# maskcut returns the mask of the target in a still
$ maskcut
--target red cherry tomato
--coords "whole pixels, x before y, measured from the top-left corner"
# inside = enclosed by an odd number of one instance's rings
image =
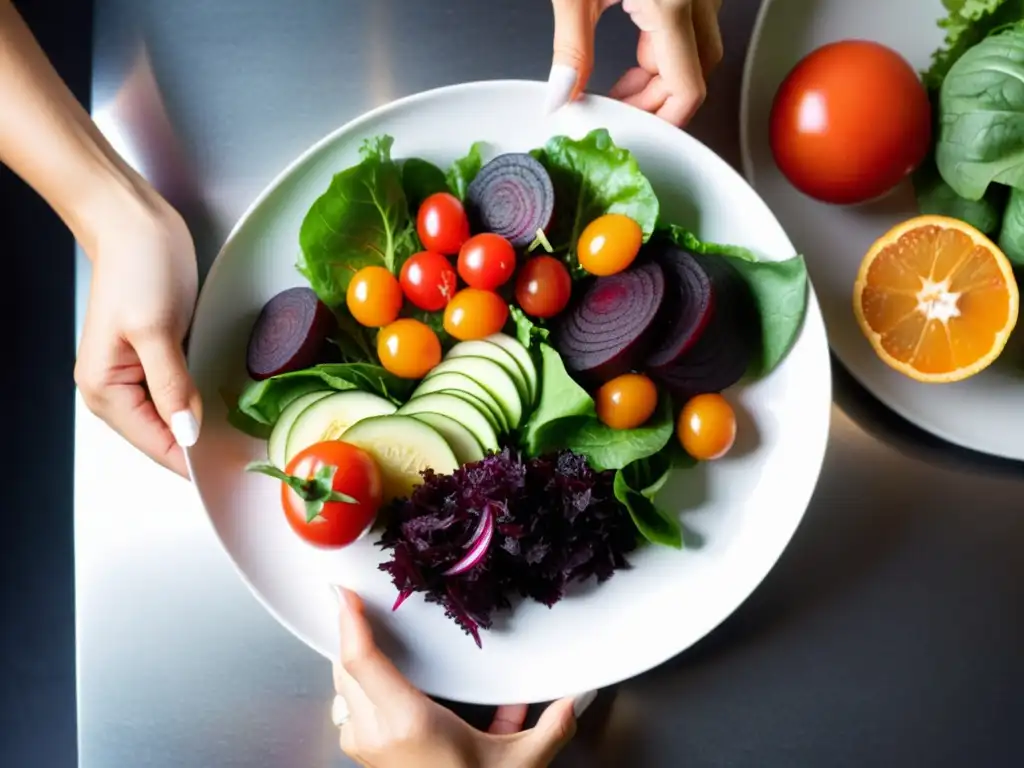
[[[469,224],[467,215],[461,202],[450,193],[435,193],[427,198],[420,206],[417,217],[417,231],[421,241],[427,250],[446,255],[456,254],[469,236]]]
[[[770,146],[779,169],[796,188],[819,201],[837,204],[852,204],[871,200],[891,190],[923,161],[931,140],[931,110],[927,94],[913,68],[895,51],[872,41],[849,40],[824,45],[803,58],[787,76],[775,96],[770,117]]]
[[[458,274],[471,287],[483,290],[494,290],[509,280],[514,272],[516,265],[516,256],[514,248],[508,240],[498,234],[484,233],[473,236],[464,243],[459,252],[458,261]]]
[[[517,302],[526,314],[539,318],[550,318],[561,312],[570,300],[572,284],[568,270],[562,262],[550,256],[540,256],[529,259],[521,268],[517,277],[515,294]]]
[[[329,489],[356,499],[356,504],[339,501],[325,501],[318,511],[288,484],[282,483],[282,505],[289,525],[304,540],[314,545],[329,548],[340,548],[358,539],[374,520],[382,499],[382,480],[379,469],[373,459],[362,449],[342,441],[325,441],[306,448],[295,456],[286,467],[286,474],[312,482],[307,487],[315,487],[315,477],[326,467],[333,467],[335,471]]]
[[[401,287],[407,299],[419,308],[428,311],[438,311],[444,308],[457,290],[457,278],[455,270],[446,257],[434,252],[425,251],[412,255],[403,266],[400,275]]]

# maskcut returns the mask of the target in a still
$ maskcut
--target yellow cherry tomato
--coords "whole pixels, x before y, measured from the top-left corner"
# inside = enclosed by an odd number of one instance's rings
[[[425,324],[415,319],[400,319],[384,327],[378,334],[377,349],[382,366],[394,375],[408,379],[421,379],[433,368],[440,363],[442,352],[439,340],[435,332]]]
[[[444,327],[447,332],[460,341],[482,339],[501,331],[508,318],[508,305],[496,292],[472,288],[466,288],[456,293],[445,309],[444,318]]]
[[[701,394],[688,401],[681,412],[677,426],[677,436],[686,452],[697,460],[713,460],[723,457],[731,448],[735,440],[737,429],[735,412],[728,402],[719,394]]]
[[[651,417],[657,406],[658,393],[654,383],[645,375],[633,373],[626,373],[606,382],[596,393],[595,402],[598,418],[612,429],[633,429],[642,425]]]
[[[642,244],[643,233],[639,224],[628,216],[613,213],[604,215],[591,222],[584,230],[579,239],[577,246],[577,254],[580,265],[591,274],[599,276],[606,276],[618,273],[629,267],[636,257]]]
[[[397,318],[402,306],[403,293],[399,282],[391,272],[379,265],[361,268],[353,277],[347,289],[346,300],[347,307],[355,320],[362,325],[368,327],[382,327],[392,322]]]

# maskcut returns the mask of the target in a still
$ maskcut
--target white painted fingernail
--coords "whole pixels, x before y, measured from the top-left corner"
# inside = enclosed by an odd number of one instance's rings
[[[597,694],[597,690],[592,690],[576,696],[573,702],[573,709],[575,718],[579,719],[586,710],[593,702],[596,698]]]
[[[182,410],[172,415],[170,423],[170,429],[176,441],[180,446],[185,448],[192,447],[197,442],[199,435],[199,424],[190,410]]]
[[[578,76],[576,70],[569,66],[561,64],[553,64],[549,75],[545,108],[546,113],[550,114],[568,103],[576,84]]]
[[[346,724],[350,718],[350,711],[346,701],[341,695],[336,695],[332,703],[332,720],[335,726],[340,727]]]

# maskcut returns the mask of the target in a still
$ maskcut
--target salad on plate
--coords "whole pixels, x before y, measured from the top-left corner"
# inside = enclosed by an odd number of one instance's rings
[[[272,297],[253,324],[245,356],[250,381],[230,405],[231,424],[267,443],[267,459],[247,467],[278,481],[282,509],[294,533],[318,548],[376,547],[395,588],[395,609],[416,593],[438,606],[479,644],[495,615],[527,597],[551,607],[577,582],[610,579],[638,546],[686,547],[678,516],[659,494],[670,474],[727,456],[737,434],[737,418],[728,396],[732,385],[768,376],[783,361],[801,329],[809,294],[803,257],[766,262],[744,248],[701,241],[696,233],[663,218],[656,194],[633,155],[601,128],[579,139],[556,135],[534,150],[491,155],[482,141],[445,169],[418,157],[392,158],[393,139],[385,134],[365,139],[358,163],[338,172],[307,213],[298,233],[298,272],[305,281]]]

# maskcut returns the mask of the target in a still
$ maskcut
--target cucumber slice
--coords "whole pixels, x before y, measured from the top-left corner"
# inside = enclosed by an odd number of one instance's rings
[[[485,451],[498,451],[498,437],[492,424],[484,413],[486,409],[482,403],[477,407],[467,399],[455,394],[446,392],[426,394],[411,400],[399,409],[398,414],[410,416],[421,413],[435,413],[450,417],[464,426],[476,437]]]
[[[450,474],[458,468],[459,464],[451,448],[438,431],[422,421],[407,416],[389,415],[362,419],[344,432],[341,439],[366,451],[376,462],[381,472],[385,504],[395,498],[408,497],[416,486],[422,482],[421,472],[429,468],[440,474]]]
[[[353,425],[367,418],[394,414],[397,408],[392,402],[373,394],[355,390],[334,393],[310,405],[300,413],[290,431],[287,439],[285,461],[289,462],[298,453],[311,445],[327,440],[338,440]]]
[[[492,415],[495,426],[505,432],[509,431],[505,413],[491,393],[476,381],[462,374],[453,372],[448,372],[435,375],[428,375],[414,391],[410,399],[434,392],[449,390],[456,392],[463,392],[471,395],[483,402]]]
[[[490,423],[496,434],[500,436],[509,433],[502,414],[500,419],[493,414],[486,403],[476,396],[462,390],[442,390],[443,393],[452,395],[468,403],[481,412]]]
[[[512,379],[516,386],[521,402],[526,405],[531,402],[530,393],[525,374],[516,360],[510,353],[498,345],[486,340],[471,340],[456,344],[446,355],[446,359],[454,359],[470,356],[480,357],[489,359],[501,366]]]
[[[332,394],[335,390],[327,390],[308,393],[297,398],[283,410],[273,428],[268,441],[268,459],[274,465],[283,470],[286,466],[287,446],[288,436],[296,420],[305,409],[314,403]]]
[[[483,357],[468,356],[445,360],[435,367],[427,377],[448,372],[460,373],[476,381],[492,395],[505,415],[510,429],[516,429],[522,421],[523,407],[514,380],[503,368],[492,360]]]
[[[501,347],[515,359],[523,373],[528,386],[529,394],[528,400],[525,404],[531,409],[536,402],[539,392],[539,383],[540,379],[537,367],[528,349],[515,338],[503,333],[499,333],[488,337],[484,340]]]
[[[414,414],[413,418],[424,422],[438,431],[452,449],[460,465],[474,463],[485,458],[486,454],[481,444],[470,430],[452,418],[441,414],[425,412]]]

